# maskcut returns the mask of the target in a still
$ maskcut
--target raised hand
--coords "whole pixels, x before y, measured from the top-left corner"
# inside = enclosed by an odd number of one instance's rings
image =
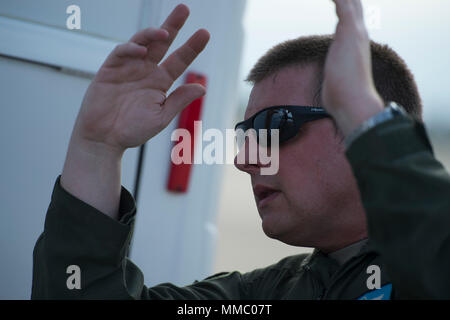
[[[209,39],[208,31],[201,29],[194,33],[186,43],[175,51],[160,64],[169,47],[189,15],[189,9],[184,5],[179,5],[172,12],[163,24],[160,29],[145,29],[135,34],[127,43],[119,45],[113,50],[99,70],[86,93],[74,131],[75,135],[87,142],[100,143],[120,150],[141,145],[164,129],[176,115],[180,111],[192,101],[205,94],[205,88],[198,84],[182,85],[172,92],[166,100],[166,94],[173,83],[186,69],[205,47]]]
[[[189,15],[189,8],[184,5],[178,5],[167,18],[160,29],[145,29],[135,34],[127,43],[117,46],[106,59],[88,88],[73,130],[60,182],[62,187],[74,196],[113,218],[118,219],[121,188],[121,160],[124,152],[127,148],[139,146],[157,134],[168,125],[175,115],[195,99],[205,94],[205,88],[198,84],[189,84],[178,87],[166,98],[166,94],[173,83],[186,69],[205,47],[210,37],[208,31],[201,29],[195,33],[179,48],[161,62],[169,47]]]
[[[342,132],[346,135],[356,128],[364,121],[382,110],[383,102],[376,90],[373,80],[369,37],[364,22],[362,5],[360,0],[333,0],[336,5],[336,11],[339,19],[334,40],[329,50],[325,64],[322,96],[322,100],[327,111],[332,114]]]

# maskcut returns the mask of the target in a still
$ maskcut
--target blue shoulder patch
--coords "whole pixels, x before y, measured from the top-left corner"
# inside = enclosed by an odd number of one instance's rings
[[[379,289],[373,290],[367,293],[366,293],[357,299],[358,300],[390,300],[391,296],[392,288],[392,284],[386,284]]]

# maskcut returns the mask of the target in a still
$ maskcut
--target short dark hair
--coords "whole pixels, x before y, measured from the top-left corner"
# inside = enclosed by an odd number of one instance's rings
[[[376,89],[386,104],[391,101],[395,102],[403,106],[408,113],[417,120],[422,121],[422,104],[415,80],[413,75],[404,61],[394,50],[387,46],[371,41],[370,44],[371,48],[372,66],[373,76]],[[255,84],[286,67],[290,66],[299,65],[317,64],[319,67],[319,72],[318,79],[320,84],[315,95],[315,104],[319,104],[323,74],[323,69],[328,50],[333,40],[333,35],[322,35],[318,36],[309,36],[301,37],[283,42],[273,47],[264,55],[260,58],[251,70],[245,81]]]

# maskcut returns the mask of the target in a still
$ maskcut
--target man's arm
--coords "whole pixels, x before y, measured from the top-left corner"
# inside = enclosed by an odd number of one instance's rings
[[[117,46],[106,59],[88,88],[74,126],[61,178],[56,183],[46,218],[44,230],[36,244],[33,259],[33,298],[71,298],[75,297],[92,298],[139,298],[144,291],[142,272],[126,258],[130,238],[134,203],[130,194],[121,187],[121,158],[126,149],[141,145],[153,137],[166,127],[178,112],[194,100],[205,94],[205,88],[198,84],[189,84],[178,87],[166,98],[166,94],[174,82],[186,69],[204,48],[209,40],[209,33],[204,29],[198,30],[179,48],[161,62],[171,44],[189,15],[189,9],[184,5],[178,5],[159,29],[150,28],[139,31],[127,43]],[[69,277],[70,266],[81,267],[82,290],[72,289],[65,282]]]
[[[235,299],[247,298],[247,290],[242,274],[233,272],[212,277],[185,287],[179,287],[167,282],[148,289],[144,284],[144,277],[141,271],[127,256],[136,209],[133,197],[126,189],[122,187],[118,211],[120,219],[116,220],[104,214],[95,208],[75,197],[62,188],[58,177],[53,190],[52,199],[46,217],[44,231],[36,243],[33,254],[33,276],[32,299]]]
[[[397,298],[450,298],[450,203],[448,199],[450,192],[450,177],[443,167],[433,156],[432,149],[422,124],[408,117],[399,117],[377,125],[357,138],[347,151],[347,156],[352,166],[359,188],[368,219],[369,237],[384,261]],[[334,117],[338,126],[346,137],[367,120],[383,110],[382,100],[374,87],[371,66],[369,38],[364,24],[361,4],[360,0],[334,0],[339,20],[334,41],[327,56],[322,95],[324,106]]]
[[[440,162],[434,158],[431,146],[422,124],[404,116],[390,120],[371,129],[355,140],[347,151],[347,156],[352,166],[359,188],[363,204],[367,214],[369,239],[380,254],[393,284],[395,298],[421,299],[450,299],[450,202],[448,198],[450,194],[450,177]]]

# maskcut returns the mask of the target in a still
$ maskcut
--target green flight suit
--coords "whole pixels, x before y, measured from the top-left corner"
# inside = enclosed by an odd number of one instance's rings
[[[377,125],[356,139],[346,153],[357,181],[368,220],[369,241],[356,255],[342,265],[318,250],[311,254],[304,254],[288,257],[273,265],[246,273],[234,272],[221,273],[184,287],[166,283],[149,288],[144,285],[144,276],[137,266],[126,257],[136,210],[133,198],[126,189],[122,188],[120,204],[120,221],[116,221],[76,198],[61,188],[58,177],[55,184],[43,231],[35,246],[33,257],[33,276],[32,299],[359,299],[423,299],[450,298],[450,199],[450,177],[441,164],[434,158],[432,148],[422,124],[408,117],[402,116]],[[81,271],[81,289],[68,289],[66,269],[70,265],[78,265]],[[366,283],[370,274],[366,270],[371,265],[379,266],[381,273],[381,291],[371,290]]]

